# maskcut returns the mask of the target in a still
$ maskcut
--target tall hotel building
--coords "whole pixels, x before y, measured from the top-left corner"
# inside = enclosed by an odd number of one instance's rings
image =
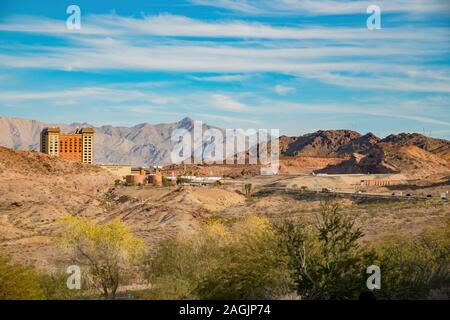
[[[94,130],[91,128],[87,128],[77,129],[75,133],[61,133],[59,128],[46,128],[41,131],[40,148],[41,152],[66,160],[83,163],[87,163],[92,164],[93,160],[93,146]]]

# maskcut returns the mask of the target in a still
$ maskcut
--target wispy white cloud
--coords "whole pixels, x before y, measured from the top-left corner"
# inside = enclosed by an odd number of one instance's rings
[[[215,114],[205,113],[192,113],[192,117],[193,116],[197,119],[201,120],[206,119],[210,119],[222,121],[228,123],[234,123],[232,124],[239,123],[246,123],[254,125],[260,125],[262,122],[258,120],[250,119],[246,117],[235,117]]]
[[[240,82],[248,80],[250,77],[250,75],[237,74],[239,75],[229,75],[209,76],[201,76],[203,77],[195,76],[191,76],[190,78],[197,81],[206,82],[226,82],[224,83],[233,82]]]
[[[410,120],[421,123],[428,124],[446,126],[450,126],[450,122],[443,119],[434,118],[426,115],[416,114],[412,114],[411,111],[406,111],[402,112],[398,109],[402,109],[401,102],[397,102],[396,108],[392,108],[392,106],[386,106],[381,98],[378,104],[367,104],[361,107],[361,105],[350,102],[346,104],[338,103],[311,103],[307,104],[287,102],[278,103],[279,111],[288,113],[297,112],[315,113],[334,114],[345,114],[360,115],[373,116],[406,120]]]
[[[277,114],[279,116],[291,118],[309,114],[334,114],[371,116],[411,121],[417,123],[443,127],[450,127],[450,120],[447,113],[441,114],[441,110],[448,108],[448,97],[444,96],[440,98],[424,97],[409,101],[400,99],[387,99],[383,96],[361,101],[353,99],[345,102],[318,102],[302,103],[290,101],[287,97],[276,99],[270,99],[259,96],[252,92],[245,92],[238,94],[233,92],[199,93],[173,92],[169,96],[147,89],[143,90],[139,89],[139,83],[135,83],[137,88],[117,89],[121,84],[105,87],[82,87],[69,90],[58,90],[41,92],[31,91],[6,91],[0,92],[0,105],[22,106],[32,103],[44,104],[49,107],[80,108],[98,110],[105,108],[112,111],[129,112],[139,115],[169,115],[178,117],[185,114],[206,119],[218,120],[230,123],[262,124],[267,115]]]
[[[347,75],[323,72],[310,75],[310,78],[314,78],[326,83],[346,87],[366,89],[376,89],[415,92],[421,92],[450,93],[450,80],[449,76],[450,72],[449,68],[443,68],[442,72],[435,71],[431,73],[427,70],[412,68],[410,70],[406,69],[396,71],[392,70],[381,70],[378,72],[367,73],[363,76],[360,74],[352,74],[350,71]]]
[[[177,102],[177,98],[170,96],[165,96],[140,90],[125,90],[107,87],[82,87],[69,90],[59,90],[40,92],[42,91],[4,91],[0,92],[0,101],[5,102],[47,101],[52,102],[57,105],[74,105],[74,100],[78,103],[85,100],[94,101],[105,101],[109,103],[123,103],[129,101],[139,101],[154,105],[166,105]]]
[[[20,68],[37,68],[63,70],[69,71],[74,70],[152,70],[186,72],[222,72],[227,73],[234,72],[245,73],[276,72],[296,74],[304,78],[312,78],[323,82],[341,86],[360,88],[426,92],[450,92],[450,68],[446,67],[434,68],[417,66],[399,61],[394,62],[380,61],[367,62],[363,59],[355,59],[351,62],[334,61],[333,55],[320,55],[320,50],[316,56],[302,54],[302,49],[272,49],[238,48],[221,46],[199,47],[174,45],[145,48],[128,45],[116,45],[108,47],[91,47],[88,51],[84,48],[56,48],[50,52],[13,55],[0,54],[0,66]],[[224,81],[243,80],[239,77],[236,78],[225,76],[224,77],[205,79],[198,78],[194,80]],[[122,58],[125,51],[127,59]]]
[[[369,1],[361,0],[357,1],[351,0],[189,0],[194,4],[221,8],[247,14],[258,15],[278,15],[276,14],[290,15],[297,14],[317,16],[333,15],[354,14],[365,14],[367,7],[374,4],[378,5],[382,8],[383,12],[394,13],[444,13],[448,14],[449,5],[447,1],[433,0],[385,0]]]
[[[81,30],[71,31],[67,30],[64,21],[37,16],[15,16],[4,20],[0,25],[0,31],[35,33],[72,38],[91,40],[85,36],[122,37],[131,35],[173,37],[190,37],[199,38],[212,37],[217,38],[272,39],[303,40],[316,39],[337,41],[352,40],[366,40],[370,41],[395,39],[402,40],[431,40],[448,36],[448,31],[444,28],[425,28],[428,30],[418,30],[405,27],[386,30],[382,29],[376,32],[369,32],[364,25],[358,28],[340,27],[325,27],[317,26],[313,27],[277,26],[263,23],[238,20],[228,20],[202,21],[183,16],[168,14],[162,14],[155,16],[144,16],[140,18],[125,17],[114,14],[103,14],[99,15],[86,15],[83,19],[83,24]],[[96,41],[113,42],[112,38],[95,39]]]
[[[0,66],[10,68],[33,68],[72,71],[114,70],[139,71],[169,71],[195,73],[218,73],[213,76],[195,76],[190,79],[197,81],[222,82],[246,81],[249,73],[271,72],[296,74],[304,78],[311,78],[334,85],[361,88],[427,92],[450,92],[450,70],[448,66],[439,67],[430,65],[423,67],[423,63],[450,53],[450,45],[447,40],[450,35],[448,28],[423,28],[416,30],[405,28],[385,29],[378,32],[368,32],[365,28],[303,27],[283,27],[240,21],[201,21],[185,17],[165,14],[156,16],[136,18],[124,17],[113,14],[87,16],[82,25],[82,33],[66,31],[63,22],[40,17],[18,17],[5,20],[0,26],[0,31],[44,33],[67,38],[69,43],[65,46],[16,45],[2,46],[0,56]],[[236,38],[226,44],[219,40],[224,37]],[[236,5],[252,5],[256,3],[234,1]],[[285,1],[285,5],[300,5],[295,1]],[[194,40],[178,39],[185,36],[193,37]]]
[[[247,112],[251,110],[253,108],[237,100],[230,95],[222,94],[212,94],[209,99],[211,107],[223,110],[235,112]]]
[[[283,96],[293,92],[294,90],[295,92],[295,88],[289,86],[281,85],[277,85],[274,87],[274,91],[278,94]]]

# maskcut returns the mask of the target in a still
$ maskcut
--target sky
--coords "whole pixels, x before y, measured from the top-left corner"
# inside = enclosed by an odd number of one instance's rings
[[[450,0],[339,0],[114,0],[102,1],[70,0],[1,0],[0,5],[0,116],[33,119],[49,123],[89,122],[94,125],[132,126],[144,122],[152,123],[175,122],[187,116],[223,128],[280,129],[281,134],[298,135],[322,129],[352,129],[363,133],[372,132],[382,137],[392,133],[417,132],[450,140]],[[367,9],[372,4],[381,8],[381,29],[369,30],[367,26]],[[66,21],[70,15],[66,11],[69,5],[78,5],[81,11],[81,27],[78,31],[67,28]]]

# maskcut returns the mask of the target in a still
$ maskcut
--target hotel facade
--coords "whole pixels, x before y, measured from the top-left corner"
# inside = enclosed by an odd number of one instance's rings
[[[42,130],[40,140],[40,151],[63,160],[73,161],[75,162],[93,164],[94,132],[93,128],[85,128],[77,129],[75,133],[62,133],[58,127],[50,127]]]

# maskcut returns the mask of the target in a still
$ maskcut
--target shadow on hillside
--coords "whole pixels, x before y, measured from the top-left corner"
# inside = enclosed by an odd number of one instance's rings
[[[398,185],[386,186],[389,190],[417,190],[427,188],[433,188],[438,187],[449,186],[450,188],[450,177],[447,177],[446,180],[442,181],[434,182],[428,184],[420,183],[415,183],[402,185]]]

